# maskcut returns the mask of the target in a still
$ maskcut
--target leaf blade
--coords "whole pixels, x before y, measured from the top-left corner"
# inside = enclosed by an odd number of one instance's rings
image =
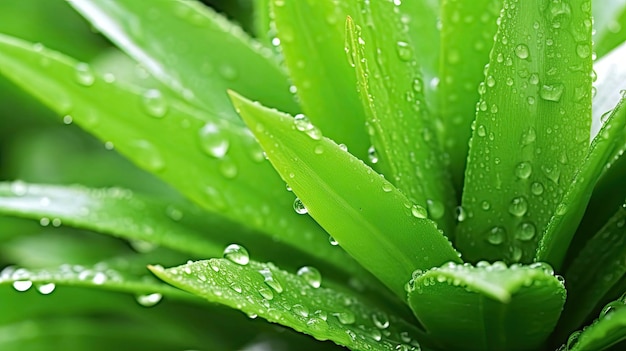
[[[425,269],[449,261],[460,262],[459,256],[446,238],[438,231],[434,222],[425,218],[424,209],[412,203],[389,183],[360,161],[329,140],[322,137],[317,129],[308,122],[295,120],[285,115],[251,102],[235,93],[231,93],[234,105],[264,147],[271,162],[306,206],[310,214],[360,263],[403,299],[405,284],[413,270],[418,268]]]

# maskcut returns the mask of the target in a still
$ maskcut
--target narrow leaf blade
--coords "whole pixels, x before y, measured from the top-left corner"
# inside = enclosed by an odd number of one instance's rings
[[[305,279],[278,269],[273,265],[251,261],[246,265],[239,265],[225,259],[214,259],[207,261],[201,261],[167,269],[156,266],[151,268],[154,274],[165,281],[204,299],[238,309],[249,315],[259,316],[271,322],[278,323],[310,335],[320,340],[331,340],[352,349],[367,349],[396,350],[396,346],[409,348],[417,344],[416,336],[420,335],[419,330],[402,320],[370,306],[351,295],[323,287],[316,288],[308,284]],[[380,325],[384,326],[385,334],[382,334]]]
[[[140,63],[154,76],[181,96],[215,114],[233,121],[238,121],[226,94],[227,89],[236,89],[264,102],[291,112],[297,112],[298,108],[289,89],[288,80],[270,51],[247,36],[241,29],[198,1],[130,1],[114,2],[106,0],[80,0],[68,2],[115,44]]]
[[[336,239],[340,245],[360,263],[399,296],[404,297],[404,286],[414,269],[425,269],[451,261],[460,262],[459,256],[446,238],[438,231],[433,221],[426,219],[426,210],[418,205],[413,204],[387,181],[356,158],[328,139],[322,137],[318,129],[307,121],[294,119],[287,115],[263,107],[231,92],[234,104],[265,150],[270,160],[305,205],[310,215]]]
[[[303,112],[330,138],[347,146],[355,156],[365,160],[370,143],[365,127],[364,112],[356,91],[356,81],[346,58],[344,47],[345,40],[344,21],[347,15],[358,12],[358,7],[351,1],[310,0],[300,1],[271,0],[275,25],[287,66],[301,102]],[[243,95],[248,96],[244,91],[240,91]]]

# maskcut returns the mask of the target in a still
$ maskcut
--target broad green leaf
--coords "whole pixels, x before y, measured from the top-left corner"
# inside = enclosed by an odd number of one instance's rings
[[[423,272],[416,271],[410,283],[409,294],[409,304],[433,342],[437,342],[441,348],[452,350],[531,350],[539,348],[550,334],[557,322],[564,303],[566,294],[563,282],[554,276],[554,271],[548,265],[536,263],[530,266],[513,265],[508,267],[502,262],[488,263],[483,261],[475,267],[467,265],[449,264]]]
[[[361,99],[365,109],[371,139],[373,144],[369,150],[369,162],[413,202],[428,210],[428,216],[448,235],[453,234],[454,218],[450,209],[455,207],[456,201],[452,184],[439,148],[425,104],[423,92],[423,83],[417,63],[411,53],[411,45],[403,33],[407,28],[398,17],[396,6],[390,2],[382,1],[366,5],[361,22],[364,26],[362,31],[349,16],[346,24],[347,38],[346,49],[355,68]],[[398,23],[397,28],[389,33],[375,29],[387,23]]]
[[[539,244],[536,255],[536,260],[548,262],[553,265],[556,269],[560,269],[573,237],[585,211],[585,207],[577,204],[587,204],[597,182],[600,177],[611,165],[620,159],[626,148],[624,129],[626,125],[626,104],[624,98],[613,111],[607,121],[593,141],[586,157],[583,161],[572,183],[565,193],[554,215],[546,227],[544,235]],[[589,236],[594,233],[585,233]]]
[[[588,1],[577,0],[572,2],[533,0],[523,2],[505,1],[495,44],[486,73],[486,77],[480,88],[481,98],[478,104],[474,131],[470,147],[462,204],[466,219],[458,226],[457,243],[470,260],[489,259],[504,259],[510,262],[531,262],[544,228],[557,209],[563,193],[579,186],[572,186],[574,175],[588,152],[591,114],[591,15]]]
[[[240,265],[225,259],[206,260],[168,269],[158,266],[150,267],[154,274],[165,281],[204,299],[238,309],[251,316],[259,316],[271,322],[281,324],[310,335],[319,340],[331,340],[338,344],[357,350],[420,350],[415,337],[420,335],[419,330],[405,321],[370,306],[353,296],[317,285],[314,277],[297,276],[278,269],[274,265],[259,263],[251,261],[245,265]]]
[[[436,95],[437,81],[439,75],[440,31],[438,28],[438,24],[440,13],[440,0],[423,0],[419,1],[402,1],[400,5],[400,10],[402,14],[401,20],[408,24],[408,33],[410,37],[415,56],[419,58],[422,70],[424,95],[428,107],[433,114],[439,110],[438,105],[439,102]],[[439,116],[434,116],[436,121],[439,122]],[[442,126],[437,125],[438,129]],[[438,130],[439,134],[443,131]]]
[[[595,51],[600,58],[626,40],[626,14],[626,1],[622,0],[594,0],[592,5],[594,21],[594,47]]]
[[[284,183],[264,159],[261,149],[245,127],[226,122],[162,94],[154,89],[139,91],[93,74],[87,66],[62,55],[12,38],[0,37],[0,73],[10,78],[61,115],[71,115],[73,121],[103,140],[143,168],[157,175],[203,208],[269,236],[273,239],[290,245],[333,264],[340,270],[362,276],[365,272],[342,251],[328,244],[327,235],[310,218],[296,215],[292,208],[294,196],[286,191]]]
[[[590,350],[599,351],[604,350],[615,344],[626,339],[626,317],[625,298],[623,297],[607,304],[603,309],[598,318],[591,325],[586,327],[581,331],[577,331],[571,334],[566,344],[559,349],[565,351],[586,351]]]
[[[440,117],[443,124],[443,140],[444,150],[449,154],[451,175],[459,193],[461,189],[468,152],[468,141],[472,134],[471,125],[475,115],[476,103],[479,97],[478,90],[479,83],[484,80],[484,66],[489,60],[489,54],[493,44],[493,38],[496,31],[496,21],[501,9],[503,0],[441,0],[441,32],[439,62],[439,76],[437,77]]]
[[[304,113],[314,123],[330,138],[337,142],[347,145],[351,153],[363,160],[367,160],[367,150],[371,144],[366,133],[364,111],[357,94],[355,77],[348,62],[344,48],[345,44],[345,16],[359,12],[355,1],[308,0],[294,1],[272,0],[273,18],[281,48],[298,96]],[[267,106],[272,106],[265,101],[259,100]],[[244,91],[238,91],[243,95],[248,96]]]
[[[431,220],[427,219],[426,209],[411,202],[390,183],[362,162],[330,140],[322,136],[320,131],[307,120],[299,118],[294,119],[287,115],[261,106],[243,98],[235,93],[231,93],[234,105],[264,148],[271,162],[291,187],[310,215],[353,257],[401,298],[405,296],[404,286],[414,269],[426,269],[451,261],[460,262],[459,255]]]
[[[620,206],[620,208],[605,226],[591,238],[573,261],[565,273],[569,294],[562,320],[559,327],[563,330],[570,332],[582,324],[589,315],[603,299],[623,278],[626,273],[626,246],[624,242],[624,236],[626,232],[626,209]]]
[[[213,114],[232,121],[238,121],[226,94],[227,89],[237,89],[256,99],[291,112],[297,112],[298,108],[289,89],[288,80],[269,50],[250,38],[238,27],[232,24],[209,8],[197,1],[134,1],[78,0],[68,2],[98,29],[124,51],[143,65],[154,76],[181,96]]]

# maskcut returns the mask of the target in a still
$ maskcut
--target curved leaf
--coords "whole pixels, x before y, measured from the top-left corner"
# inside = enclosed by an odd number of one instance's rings
[[[453,234],[454,219],[451,209],[455,207],[456,201],[451,181],[430,120],[424,99],[422,79],[418,63],[411,52],[412,46],[404,33],[408,29],[400,20],[396,5],[390,2],[381,1],[365,5],[361,22],[364,26],[364,30],[356,26],[349,16],[346,26],[347,36],[346,49],[355,68],[361,100],[365,108],[370,136],[373,144],[369,151],[370,161],[393,184],[413,202],[429,210],[429,218],[433,219],[446,234]],[[394,30],[389,33],[375,29],[382,26],[386,23],[399,23]]]
[[[626,149],[626,136],[623,131],[626,126],[626,99],[622,99],[613,111],[607,121],[593,141],[586,157],[580,166],[579,170],[574,178],[573,183],[566,191],[557,210],[546,227],[544,235],[538,247],[536,255],[536,260],[548,262],[556,268],[560,269],[573,237],[585,211],[585,207],[570,205],[587,203],[600,176],[614,163],[619,160]],[[584,233],[588,236],[593,233]]]
[[[275,240],[287,243],[335,265],[340,270],[363,276],[364,272],[343,252],[329,245],[326,233],[309,218],[296,215],[292,209],[293,195],[286,191],[283,183],[263,157],[262,151],[245,127],[226,122],[154,90],[137,91],[109,78],[94,75],[86,65],[36,45],[30,45],[17,39],[0,36],[0,73],[10,78],[62,115],[71,114],[72,120],[108,143],[140,166],[159,176],[201,207],[267,235]]]
[[[419,330],[404,321],[366,304],[353,296],[323,287],[318,287],[305,277],[296,276],[280,270],[271,264],[264,264],[251,261],[245,265],[239,265],[225,259],[206,260],[168,269],[158,266],[150,267],[158,277],[171,284],[210,301],[226,305],[238,309],[251,316],[259,316],[271,322],[278,323],[310,335],[319,340],[331,340],[338,344],[357,350],[419,350],[419,345],[415,337],[420,335]]]
[[[562,194],[572,188],[573,178],[588,150],[591,113],[591,16],[589,2],[578,0],[569,2],[557,1],[532,0],[520,2],[505,1],[494,48],[486,74],[485,82],[481,84],[481,99],[477,106],[476,122],[470,146],[462,204],[467,219],[458,226],[457,243],[470,260],[491,259],[504,259],[510,262],[531,262],[544,228],[559,206]]]
[[[597,90],[593,100],[592,138],[596,136],[600,129],[607,115],[617,104],[622,96],[620,92],[626,89],[626,85],[624,82],[626,79],[626,70],[623,64],[623,59],[626,54],[626,43],[623,43],[597,61],[594,65],[594,70],[597,75],[597,80],[594,84]]]
[[[547,339],[557,322],[565,300],[565,288],[548,265],[542,264],[535,264],[528,266],[513,265],[508,267],[502,262],[488,263],[483,261],[476,266],[450,264],[424,272],[416,271],[410,283],[409,294],[409,304],[431,338],[443,348],[453,350],[529,350],[538,349]]]
[[[626,317],[625,298],[623,297],[610,303],[605,306],[600,315],[590,326],[586,327],[581,331],[574,332],[569,338],[567,344],[563,345],[559,350],[568,351],[585,351],[590,350],[599,351],[604,350],[615,344],[626,339]]]
[[[594,27],[595,31],[594,36],[595,50],[600,59],[611,50],[626,40],[626,14],[626,1],[622,0],[594,0],[592,6],[594,21]]]
[[[620,206],[620,208],[601,230],[594,235],[586,244],[564,274],[568,284],[569,295],[559,328],[568,333],[574,330],[583,323],[596,306],[604,300],[606,296],[623,278],[626,273],[626,244],[624,240],[626,229],[624,225],[626,221],[626,208]]]
[[[291,112],[299,111],[289,90],[288,80],[269,50],[250,38],[239,28],[198,1],[132,1],[78,0],[68,2],[98,29],[129,55],[141,63],[154,76],[181,96],[214,114],[234,122],[239,122],[226,95],[226,89],[236,89],[264,102]]]
[[[460,262],[459,255],[436,227],[435,223],[426,218],[426,209],[411,202],[387,181],[362,162],[328,139],[322,137],[318,129],[304,119],[297,119],[251,102],[235,93],[231,93],[234,105],[255,134],[275,167],[292,188],[313,218],[333,236],[341,246],[396,294],[401,297],[405,297],[404,286],[414,269],[426,269],[451,261]]]
[[[359,11],[354,1],[311,0],[293,1],[272,0],[272,8],[275,26],[285,60],[300,99],[303,111],[326,135],[337,142],[347,145],[352,153],[363,160],[367,159],[367,152],[370,142],[366,132],[364,112],[356,91],[356,81],[347,60],[344,50],[345,36],[344,23],[346,16]],[[251,97],[242,91],[238,91],[243,95]],[[266,106],[270,106],[266,102],[261,100]]]

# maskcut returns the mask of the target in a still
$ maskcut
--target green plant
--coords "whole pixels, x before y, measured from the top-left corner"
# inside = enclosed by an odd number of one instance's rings
[[[146,79],[122,55],[90,66],[42,46],[4,35],[0,36],[0,73],[46,104],[69,125],[77,124],[176,190],[133,170],[130,177],[156,185],[152,191],[10,182],[0,184],[4,249],[21,268],[9,266],[0,275],[0,282],[22,292],[36,286],[45,297],[2,289],[2,300],[11,302],[1,320],[0,341],[4,348],[81,349],[84,345],[154,350],[186,347],[218,349],[238,349],[262,332],[274,341],[279,334],[263,323],[244,321],[212,303],[225,305],[312,336],[357,350],[600,350],[615,347],[626,337],[625,261],[624,159],[626,114],[617,79],[626,73],[619,65],[626,35],[620,30],[626,5],[621,1],[597,1],[594,11],[597,43],[592,51],[592,2],[575,0],[382,1],[280,0],[254,2],[258,42],[205,6],[192,1],[137,1],[75,0],[69,4],[150,74]],[[89,294],[84,287],[135,294],[142,306],[156,305],[164,295],[169,301],[151,309],[133,309],[115,293]],[[35,219],[43,226],[61,227],[51,234],[21,237],[25,224],[8,216]],[[281,348],[335,348],[286,333]],[[71,227],[129,240],[136,251],[131,252],[119,241],[71,231]],[[601,58],[594,67],[600,74],[595,98],[592,90],[594,49]],[[78,166],[91,177],[89,162],[83,159]]]

